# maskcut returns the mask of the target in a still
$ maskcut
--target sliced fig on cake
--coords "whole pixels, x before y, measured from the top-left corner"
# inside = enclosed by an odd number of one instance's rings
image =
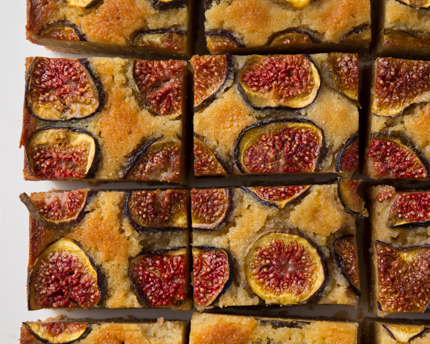
[[[35,57],[32,62],[27,73],[27,82],[25,95],[26,99],[26,106],[29,112],[38,119],[48,121],[60,121],[81,120],[93,115],[101,110],[104,104],[105,98],[104,91],[101,83],[91,66],[88,59],[75,59],[53,58]]]
[[[310,121],[297,119],[285,119],[259,123],[248,127],[242,131],[237,140],[234,154],[236,165],[242,173],[249,174],[269,174],[292,173],[308,173],[317,171],[325,150],[324,136],[322,130]]]
[[[48,127],[35,132],[30,136],[25,145],[27,162],[30,175],[40,179],[90,179],[94,178],[99,166],[101,158],[101,151],[97,140],[92,134],[82,129]]]
[[[62,230],[71,228],[79,223],[84,217],[87,214],[86,207],[93,197],[97,194],[97,190],[85,189],[78,189],[80,190],[67,191],[65,192],[57,191],[33,193],[29,196],[25,193],[21,194],[20,197],[21,201],[25,204],[31,216],[40,224],[49,228]]]
[[[244,191],[249,193],[255,197],[262,204],[271,206],[275,206],[279,209],[284,209],[288,205],[292,204],[296,202],[304,197],[310,189],[311,185],[300,185],[298,186],[267,187],[241,187]]]
[[[273,230],[264,233],[255,239],[249,248],[245,260],[245,274],[250,287],[257,295],[268,303],[272,303],[284,305],[305,304],[317,300],[324,289],[329,278],[324,256],[313,242],[298,233],[291,233],[287,231],[277,231]]]
[[[48,246],[36,259],[30,271],[28,283],[28,306],[30,310],[36,310],[44,308],[94,308],[103,302],[105,291],[104,279],[99,269],[92,260],[77,243],[72,240],[63,238],[56,241]]]
[[[223,227],[228,219],[232,208],[232,198],[231,191],[227,188],[223,188],[219,189],[191,189],[191,206],[192,228],[200,230],[217,230]]]
[[[312,61],[304,55],[273,55],[265,56],[253,55],[247,62],[242,69],[239,75],[239,89],[248,103],[255,108],[262,109],[284,108],[299,109],[304,108],[312,104],[316,98],[321,85],[321,79],[318,70]]]

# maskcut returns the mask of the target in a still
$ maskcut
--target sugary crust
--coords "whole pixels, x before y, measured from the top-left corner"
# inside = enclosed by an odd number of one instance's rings
[[[129,260],[143,251],[155,251],[188,246],[188,234],[186,230],[168,231],[169,235],[164,231],[140,233],[133,228],[129,221],[123,214],[124,192],[104,191],[99,191],[86,207],[87,214],[80,223],[68,230],[56,230],[45,227],[39,224],[30,215],[30,244],[29,267],[30,272],[36,259],[49,244],[61,238],[73,239],[80,244],[87,255],[91,257],[97,266],[101,267],[106,283],[107,289],[106,308],[138,308],[142,307],[138,301],[131,287],[128,274]],[[177,308],[188,311],[191,307],[191,303],[187,301]]]
[[[295,9],[288,5],[282,5],[270,0],[223,0],[218,3],[214,1],[211,6],[205,13],[205,30],[224,30],[229,31],[242,40],[246,47],[257,47],[265,45],[273,34],[291,28],[301,28],[317,32],[324,41],[338,43],[351,31],[358,26],[370,23],[370,0],[317,0],[301,9]]]
[[[143,144],[153,139],[160,137],[165,133],[175,133],[182,137],[182,122],[181,118],[173,120],[163,116],[155,116],[141,106],[133,93],[132,81],[127,76],[127,69],[133,61],[117,58],[89,58],[91,67],[100,79],[106,96],[105,104],[100,112],[86,119],[76,121],[70,125],[74,128],[81,128],[90,132],[98,141],[100,145],[102,158],[95,179],[99,180],[118,180],[126,165],[128,158]],[[33,117],[24,105],[24,112],[23,129],[21,141],[21,146],[25,146],[26,141],[33,132],[47,126],[69,126],[68,124],[42,121]],[[29,180],[35,180],[29,173],[28,167],[24,169],[25,178]],[[27,71],[32,61],[29,57],[26,62]]]
[[[75,7],[70,7],[66,3],[55,0],[27,0],[27,38],[33,42],[37,42],[40,30],[46,26],[53,23],[67,21],[77,26],[81,31],[89,42],[100,43],[106,43],[123,47],[130,46],[133,38],[133,34],[138,30],[145,30],[166,29],[174,27],[180,30],[186,31],[188,27],[188,10],[187,6],[175,9],[161,10],[156,10],[151,4],[151,0],[104,0],[102,4],[93,8],[87,9],[83,9]]]
[[[323,130],[327,150],[324,159],[321,164],[320,172],[335,172],[334,166],[337,153],[350,137],[358,131],[359,114],[357,104],[334,88],[331,74],[327,66],[328,54],[318,54],[310,56],[320,73],[322,83],[318,94],[314,102],[309,106],[300,110],[256,110],[249,105],[239,91],[237,76],[232,87],[218,95],[217,99],[204,109],[194,114],[194,132],[200,136],[212,151],[231,167],[234,173],[240,173],[234,161],[233,155],[237,139],[242,130],[255,123],[272,119],[289,118],[306,119],[312,121]],[[251,56],[234,56],[236,76]]]
[[[240,95],[235,86],[224,93],[209,106],[200,112],[195,113],[194,118],[194,132],[205,138],[205,142],[212,151],[216,151],[222,158],[231,160],[236,142],[237,138],[243,129],[255,123],[258,120],[251,114],[253,112]]]
[[[186,322],[174,321],[165,321],[160,317],[157,322],[152,323],[138,322],[132,322],[122,323],[119,321],[114,322],[104,321],[98,321],[91,324],[92,329],[89,335],[84,339],[77,342],[80,344],[87,344],[110,343],[115,344],[119,343],[164,344],[181,344],[186,343],[187,326]],[[24,325],[21,328],[20,344],[41,344],[42,342],[34,337]],[[76,321],[81,321],[79,320],[63,318],[59,322]],[[46,322],[57,322],[55,319],[47,319]]]
[[[353,344],[357,343],[357,335],[358,323],[352,323],[292,319],[258,318],[239,316],[198,313],[194,313],[191,321],[190,344],[254,344],[268,342],[275,344],[308,344],[312,343],[325,344],[333,344],[337,343],[348,344]],[[301,324],[297,327],[278,327],[271,325],[269,321],[282,322],[296,321]]]
[[[384,323],[378,322],[376,322],[374,326],[375,344],[396,344],[398,343],[388,332],[383,326]],[[408,344],[430,344],[430,332],[428,332],[408,342]],[[406,326],[403,324],[401,324],[397,322],[395,324]],[[429,324],[425,324],[423,325],[427,325]]]
[[[338,304],[357,305],[358,298],[348,287],[348,283],[342,274],[334,259],[332,244],[335,239],[346,234],[356,234],[355,218],[345,211],[337,196],[337,185],[332,185],[313,185],[307,195],[296,203],[292,204],[281,210],[273,206],[262,204],[253,196],[241,189],[233,189],[233,210],[225,226],[219,230],[208,232],[193,230],[192,235],[192,246],[211,246],[226,249],[232,257],[234,269],[232,284],[220,298],[216,306],[222,307],[233,306],[258,305],[262,301],[251,290],[246,279],[244,258],[253,240],[266,230],[277,229],[298,229],[319,246],[326,259],[329,272],[330,279],[318,304]],[[314,204],[322,205],[322,210]],[[197,305],[198,310],[204,309]]]

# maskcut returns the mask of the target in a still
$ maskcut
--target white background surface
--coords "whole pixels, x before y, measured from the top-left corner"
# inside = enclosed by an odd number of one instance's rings
[[[24,205],[20,203],[18,197],[21,192],[47,191],[53,188],[62,189],[72,189],[89,186],[83,182],[25,182],[22,177],[23,151],[18,148],[21,131],[22,112],[24,95],[24,59],[28,56],[68,56],[48,51],[25,40],[25,0],[1,0],[0,21],[1,47],[0,62],[0,181],[0,336],[0,344],[18,343],[21,321],[43,319],[63,313],[71,317],[109,318],[131,315],[140,318],[155,318],[161,316],[171,319],[190,319],[192,312],[175,312],[168,310],[93,310],[57,311],[27,311],[26,302],[26,275],[28,255],[28,213]],[[244,314],[283,316],[332,317],[360,321],[366,316],[374,316],[368,312],[368,268],[364,257],[368,256],[368,248],[362,244],[368,236],[369,226],[362,220],[358,229],[358,240],[360,251],[360,266],[363,296],[360,300],[358,309],[342,306],[318,306],[310,307],[304,306],[257,310],[244,309],[235,311]],[[302,178],[297,177],[235,178],[214,181],[211,185],[207,180],[197,181],[192,177],[188,179],[191,186],[236,186],[253,181],[300,181],[304,183],[314,180],[330,180],[325,177]],[[116,188],[137,188],[136,184],[117,183],[100,185],[100,189]],[[430,314],[424,315],[407,316],[407,318],[418,318],[430,320]],[[202,13],[200,13],[200,29],[202,26]],[[231,310],[221,310],[225,312],[234,312]],[[205,51],[200,48],[199,52]]]

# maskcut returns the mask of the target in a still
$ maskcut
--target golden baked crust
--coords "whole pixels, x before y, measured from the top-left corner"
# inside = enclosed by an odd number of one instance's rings
[[[370,1],[366,0],[353,1],[349,0],[317,0],[302,8],[298,9],[269,0],[224,0],[211,2],[211,6],[205,13],[205,30],[223,30],[229,32],[236,37],[247,47],[261,47],[267,43],[273,34],[289,29],[304,29],[311,33],[322,42],[339,43],[352,31],[359,26],[370,24]]]
[[[187,323],[180,321],[166,321],[162,318],[158,318],[157,322],[127,321],[118,319],[114,321],[98,321],[83,319],[84,320],[74,319],[67,319],[64,315],[56,318],[47,320],[39,323],[51,323],[84,322],[88,322],[91,327],[91,331],[86,338],[79,340],[79,344],[94,344],[101,343],[120,344],[124,343],[149,344],[182,344],[186,343]],[[20,344],[41,344],[42,342],[34,337],[34,335],[23,325],[21,328]]]
[[[194,113],[194,131],[204,142],[213,153],[227,166],[230,173],[237,174],[241,173],[234,159],[234,150],[240,133],[247,127],[260,122],[285,118],[311,121],[323,130],[326,149],[324,158],[319,165],[319,171],[324,173],[335,172],[335,163],[338,152],[353,135],[358,132],[359,115],[357,102],[349,98],[343,93],[338,91],[333,83],[333,75],[328,66],[329,54],[314,54],[311,58],[318,70],[321,78],[321,86],[317,96],[312,104],[302,109],[279,109],[274,110],[256,109],[250,106],[239,89],[238,75],[245,64],[253,56],[233,56],[235,75],[235,79],[231,87],[220,90],[215,100],[206,107]],[[348,70],[346,77],[352,80],[357,89],[359,84],[358,75],[354,77],[353,72]]]
[[[193,229],[192,234],[192,245],[196,247],[203,246],[209,246],[223,249],[230,253],[233,266],[233,276],[232,283],[213,305],[220,307],[254,305],[261,305],[265,302],[255,294],[248,284],[245,272],[245,260],[249,247],[258,236],[269,230],[292,230],[297,229],[306,237],[311,239],[321,250],[327,263],[329,280],[317,304],[343,304],[357,306],[358,297],[349,287],[348,281],[342,274],[340,269],[335,260],[332,245],[335,239],[347,234],[356,235],[356,218],[346,212],[337,195],[337,185],[313,185],[305,195],[296,202],[291,203],[281,210],[272,205],[264,204],[248,191],[238,188],[229,190],[232,194],[232,209],[225,225],[217,230],[205,231]],[[199,310],[210,308],[201,306],[195,303],[195,307]]]
[[[123,211],[125,192],[107,191],[99,191],[90,201],[84,209],[88,212],[80,222],[69,229],[61,230],[48,228],[40,224],[30,216],[30,226],[29,273],[33,267],[37,258],[49,244],[61,238],[71,239],[77,242],[87,254],[103,272],[106,288],[106,298],[103,308],[143,308],[132,288],[128,272],[130,259],[137,256],[142,252],[166,250],[188,246],[188,234],[186,229],[173,231],[165,230],[138,232],[132,225]],[[192,302],[186,301],[174,309],[190,310]]]
[[[357,333],[358,323],[319,321],[296,319],[256,318],[251,317],[201,313],[194,313],[191,321],[190,344],[254,344],[269,341],[274,344],[306,344],[310,343],[321,344],[334,344],[338,343],[347,344],[353,344],[357,343]],[[275,324],[291,322],[291,326],[273,326],[271,323]]]
[[[103,51],[112,53],[111,49],[118,49],[126,54],[132,52],[145,52],[146,48],[135,48],[130,50],[137,31],[161,30],[174,28],[186,33],[189,25],[189,19],[188,6],[182,5],[177,8],[163,9],[156,9],[150,0],[105,0],[102,4],[86,9],[68,6],[66,2],[54,0],[27,0],[27,22],[26,31],[28,40],[37,44],[47,45],[54,49],[65,48],[74,49],[79,48],[87,51],[93,47],[99,47]],[[78,46],[73,44],[76,42],[65,41],[40,37],[41,30],[52,24],[66,22],[72,24],[78,29],[85,38],[86,42],[78,42]],[[182,54],[186,54],[188,49],[177,51]],[[165,47],[166,52],[169,53],[169,48]]]
[[[70,126],[74,128],[84,129],[92,134],[98,141],[101,151],[101,161],[94,180],[118,180],[123,177],[123,172],[128,160],[137,149],[146,143],[167,133],[174,133],[182,137],[182,117],[171,119],[165,116],[154,115],[146,108],[142,106],[140,101],[134,95],[134,82],[127,73],[134,60],[128,60],[117,58],[90,58],[88,60],[92,69],[100,80],[106,97],[105,103],[101,111],[90,117],[67,123],[49,122],[40,120],[31,115],[25,105],[24,108],[23,127],[21,139],[21,146],[25,146],[28,139],[35,131],[47,127]],[[27,163],[24,169],[24,177],[28,180],[38,180],[30,174]],[[32,62],[33,57],[26,60],[27,72]]]

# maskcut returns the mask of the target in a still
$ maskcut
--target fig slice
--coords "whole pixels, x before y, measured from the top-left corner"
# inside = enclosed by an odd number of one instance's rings
[[[223,55],[209,56],[211,55],[200,56],[196,55],[191,58],[190,62],[194,72],[194,111],[198,111],[214,100],[233,73],[233,61],[231,56],[227,54]]]
[[[102,303],[104,288],[102,277],[98,269],[92,261],[77,243],[69,239],[59,239],[47,247],[38,257],[34,263],[29,275],[29,310],[35,310],[46,308],[93,308]]]
[[[92,134],[82,129],[48,127],[35,132],[30,136],[25,145],[27,162],[30,175],[40,179],[90,179],[95,177],[101,158],[101,154],[99,144]]]
[[[29,197],[25,192],[20,195],[21,201],[25,204],[31,216],[40,224],[48,228],[62,230],[69,229],[79,223],[87,213],[85,209],[89,202],[97,193],[97,191],[89,189],[80,189],[75,191],[61,192],[56,191],[33,193]]]
[[[105,96],[101,82],[91,68],[88,59],[81,59],[77,60],[71,59],[35,57],[29,68],[27,75],[25,98],[26,98],[26,107],[31,114],[39,119],[49,121],[64,121],[84,119],[100,111],[104,104]]]
[[[232,266],[230,254],[226,250],[213,247],[206,246],[204,247],[195,247],[192,249],[193,261],[193,292],[194,302],[200,306],[209,306],[215,303],[223,293],[227,290],[231,283],[232,279]]]
[[[183,61],[174,60],[162,61],[158,61],[136,60],[133,67],[133,77],[143,103],[152,113],[174,119],[182,115],[183,104],[183,90],[184,68]]]
[[[261,318],[257,318],[258,322],[260,322],[264,324],[270,324],[271,326],[272,327],[276,329],[281,328],[295,328],[302,329],[303,327],[311,324],[311,322],[301,321],[296,320],[292,321],[288,320],[276,320]]]
[[[262,204],[271,206],[275,206],[279,209],[283,209],[287,206],[297,201],[303,197],[307,192],[310,189],[311,185],[302,185],[298,186],[293,186],[271,187],[240,187],[245,191],[249,193],[255,197]]]
[[[194,147],[193,151],[194,155],[194,172],[195,176],[215,176],[220,175],[224,176],[227,175],[227,172],[213,152],[207,146],[195,133],[194,135]]]
[[[355,28],[346,34],[344,36],[341,41],[342,42],[361,42],[366,41],[370,42],[372,39],[371,29],[371,25],[369,24],[364,24]]]
[[[357,170],[359,166],[359,138],[358,134],[354,134],[353,136],[349,138],[345,144],[339,151],[336,156],[336,160],[335,167],[336,172],[353,172]]]
[[[295,109],[299,109],[304,108],[312,104],[316,98],[321,85],[321,81],[319,73],[315,65],[304,55],[275,55],[263,56],[255,55],[250,58],[241,71],[239,77],[239,89],[246,100],[255,108],[274,108],[283,107]]]
[[[135,191],[126,194],[124,208],[124,213],[132,225],[137,231],[141,232],[158,230],[179,229],[188,229],[188,222],[187,191],[183,190],[156,190],[152,191]]]
[[[359,187],[363,180],[357,179],[348,180],[338,177],[338,196],[340,200],[346,211],[353,215],[357,215],[361,217],[368,217],[369,213],[365,207],[364,199],[359,195]]]
[[[289,5],[294,8],[299,9],[308,6],[311,2],[313,0],[272,0],[273,2],[284,5],[288,4]]]
[[[383,311],[394,313],[417,312],[427,312],[430,297],[430,247],[425,245],[412,247],[398,248],[378,240],[375,244],[377,268],[378,302],[378,308]]]
[[[383,134],[371,137],[367,154],[370,177],[376,179],[386,178],[397,179],[428,179],[428,164],[417,150],[413,146],[406,137],[393,137],[389,132],[387,135]]]
[[[268,46],[272,48],[275,47],[279,47],[292,45],[307,44],[320,43],[321,41],[312,35],[312,33],[302,29],[290,29],[280,32],[276,33],[269,39]]]
[[[328,279],[328,274],[325,259],[315,244],[309,240],[297,234],[291,234],[287,232],[275,231],[269,231],[259,236],[249,248],[246,257],[245,273],[249,285],[254,292],[266,302],[284,305],[304,304],[316,300],[323,290]]]
[[[186,52],[187,48],[187,33],[184,31],[173,29],[163,29],[161,30],[157,30],[141,31],[137,33],[133,40],[132,46],[154,49],[160,49],[181,52]]]
[[[392,228],[428,226],[430,223],[430,193],[426,192],[404,192],[396,194],[391,204],[390,212],[388,217],[387,226]]]
[[[395,190],[391,187],[388,186],[379,191],[375,198],[377,202],[381,202],[381,203],[389,200],[396,194]]]
[[[205,33],[206,41],[208,50],[212,53],[221,53],[240,48],[244,48],[246,46],[242,42],[231,33],[227,31],[217,30],[211,30],[206,32]]]
[[[193,229],[206,230],[216,230],[222,228],[226,223],[231,211],[231,191],[225,187],[221,189],[191,189],[191,204],[192,226]]]
[[[161,137],[150,141],[144,145],[131,157],[128,160],[127,166],[124,171],[122,178],[140,181],[154,181],[179,182],[180,178],[181,164],[181,139],[174,133],[166,133]]]
[[[397,59],[393,58],[378,58],[376,61],[374,95],[371,110],[375,115],[386,117],[395,117],[403,113],[405,109],[414,104],[426,102],[428,97],[428,93],[430,90],[430,62],[426,61]]]
[[[242,131],[237,140],[234,155],[236,164],[242,173],[251,174],[301,173],[306,173],[315,172],[318,168],[324,152],[324,139],[322,130],[310,121],[297,119],[293,120],[289,119],[259,123],[248,127]]]
[[[144,253],[132,259],[129,266],[129,275],[132,287],[142,305],[149,307],[161,307],[178,306],[186,300],[187,296],[187,250],[183,248],[169,250]]]
[[[340,92],[352,100],[358,102],[359,74],[359,61],[358,54],[334,53],[329,53],[328,56],[327,63],[330,74],[336,90]]]
[[[153,7],[159,10],[166,10],[183,7],[188,5],[188,0],[152,0],[152,3]]]
[[[404,47],[408,47],[429,48],[430,46],[430,40],[429,36],[421,34],[418,32],[412,32],[400,30],[384,30],[383,37],[383,46],[388,47],[399,46]]]
[[[428,0],[396,0],[399,2],[408,6],[412,7],[416,9],[428,9],[430,6],[430,1]]]
[[[38,35],[41,38],[54,39],[70,41],[86,41],[85,37],[76,25],[68,22],[57,22],[52,24],[48,25],[41,30]]]
[[[394,340],[398,343],[408,343],[412,340],[426,333],[428,329],[426,327],[422,326],[401,325],[389,324],[382,324],[383,327]]]
[[[100,0],[66,0],[67,5],[73,7],[77,7],[87,9],[91,8],[97,5],[102,1]]]
[[[24,322],[23,324],[30,332],[35,338],[43,343],[52,344],[70,344],[76,342],[76,341],[85,339],[88,336],[92,329],[88,323],[82,322]]]
[[[359,278],[358,259],[355,244],[355,236],[351,234],[347,234],[334,240],[333,243],[333,249],[335,257],[337,264],[341,270],[343,276],[345,277],[349,284],[350,289],[358,296],[361,296]]]

